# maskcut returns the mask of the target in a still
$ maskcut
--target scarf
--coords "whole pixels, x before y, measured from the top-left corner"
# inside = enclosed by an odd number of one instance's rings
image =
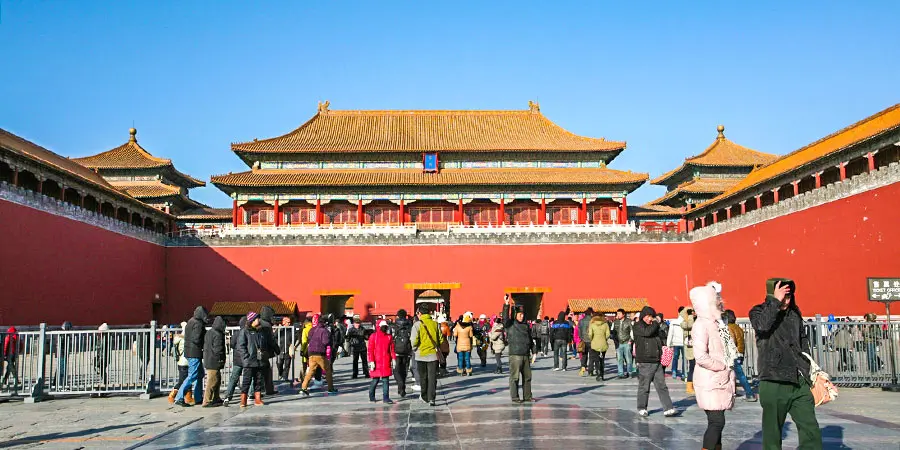
[[[725,362],[729,368],[733,368],[735,360],[738,354],[736,345],[729,331],[728,325],[721,320],[718,320],[717,323],[719,335],[723,343]]]

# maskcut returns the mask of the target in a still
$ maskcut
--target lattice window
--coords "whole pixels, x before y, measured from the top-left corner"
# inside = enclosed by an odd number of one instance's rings
[[[575,206],[567,206],[563,207],[559,207],[547,208],[552,218],[554,224],[571,224],[578,223],[579,213],[579,207]]]
[[[365,223],[384,224],[395,224],[400,222],[399,207],[381,206],[372,206],[365,209]]]
[[[259,208],[261,209],[249,209],[245,211],[245,223],[252,225],[270,225],[274,224],[274,209],[265,209]]]
[[[598,207],[595,207],[589,211],[591,215],[591,223],[600,224],[613,224],[618,223],[618,208],[613,206],[602,206]]]
[[[283,224],[288,225],[312,224],[316,223],[316,215],[315,208],[303,207],[285,207],[283,210]]]
[[[539,223],[540,210],[540,206],[507,206],[505,209],[507,223],[518,224],[535,224]]]
[[[323,218],[324,223],[347,224],[353,224],[358,223],[357,206],[351,205],[335,204],[326,209]]]
[[[466,224],[472,225],[499,224],[499,213],[497,205],[474,205],[465,207],[465,218]]]
[[[436,206],[434,207],[418,207],[410,208],[410,216],[412,222],[439,223],[449,223],[455,221],[455,210],[451,207],[444,207]]]

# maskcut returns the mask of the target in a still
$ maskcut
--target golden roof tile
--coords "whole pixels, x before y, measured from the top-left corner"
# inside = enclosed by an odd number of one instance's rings
[[[683,183],[676,188],[668,192],[663,196],[650,202],[649,204],[660,205],[682,193],[707,194],[720,194],[741,181],[741,178],[696,178]]]
[[[115,182],[112,183],[115,188],[127,193],[133,197],[140,199],[163,197],[177,195],[181,195],[181,191],[180,187],[166,184],[157,180],[155,181]]]
[[[537,169],[524,168],[520,169],[445,169],[438,173],[426,173],[418,169],[373,170],[369,169],[349,170],[283,170],[261,169],[212,177],[212,183],[220,187],[339,186],[437,186],[476,185],[593,185],[616,184],[641,184],[648,179],[648,174],[619,171],[606,168]]]
[[[760,152],[737,144],[724,136],[724,126],[719,125],[717,129],[718,135],[715,141],[700,154],[692,157],[686,158],[684,163],[679,167],[652,180],[651,184],[664,184],[668,180],[690,166],[741,167],[753,167],[767,164],[775,159],[777,155]]]
[[[209,313],[212,316],[236,316],[245,315],[249,312],[253,311],[258,313],[263,306],[271,306],[276,315],[283,316],[295,315],[297,311],[297,307],[296,302],[263,301],[261,302],[215,302]]]
[[[223,219],[232,220],[232,208],[218,208],[202,207],[200,208],[196,208],[184,211],[176,216],[179,220],[200,219]]]
[[[638,217],[664,217],[679,216],[683,214],[683,210],[681,208],[649,203],[636,207],[629,207],[629,214]]]
[[[529,110],[489,111],[445,110],[397,110],[337,111],[327,110],[327,102],[311,119],[293,131],[280,137],[232,144],[234,152],[259,153],[391,152],[453,151],[458,152],[513,151],[588,151],[617,152],[625,149],[626,143],[576,135],[562,128],[542,115],[536,104],[530,103]]]
[[[639,312],[643,307],[648,306],[647,298],[592,298],[590,299],[572,299],[568,300],[568,304],[571,311],[577,313],[584,312],[588,307],[592,308],[595,313],[615,313],[619,308],[624,309],[626,313]]]

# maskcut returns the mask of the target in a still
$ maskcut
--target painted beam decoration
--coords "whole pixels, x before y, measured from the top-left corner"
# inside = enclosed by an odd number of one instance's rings
[[[867,278],[869,301],[888,302],[900,301],[900,278],[886,278],[882,277],[878,278],[871,278]]]

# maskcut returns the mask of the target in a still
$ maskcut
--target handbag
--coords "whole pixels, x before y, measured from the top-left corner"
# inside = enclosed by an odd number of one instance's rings
[[[674,355],[674,347],[664,346],[662,347],[661,362],[662,367],[669,367],[672,363]]]
[[[814,399],[815,407],[835,401],[839,394],[837,387],[831,382],[830,377],[814,360],[808,353],[803,352],[802,355],[806,357],[810,363],[810,369],[809,378],[811,385],[810,389]]]
[[[577,346],[577,349],[576,349],[578,353],[584,353],[585,351],[585,343],[584,341],[580,341]]]

